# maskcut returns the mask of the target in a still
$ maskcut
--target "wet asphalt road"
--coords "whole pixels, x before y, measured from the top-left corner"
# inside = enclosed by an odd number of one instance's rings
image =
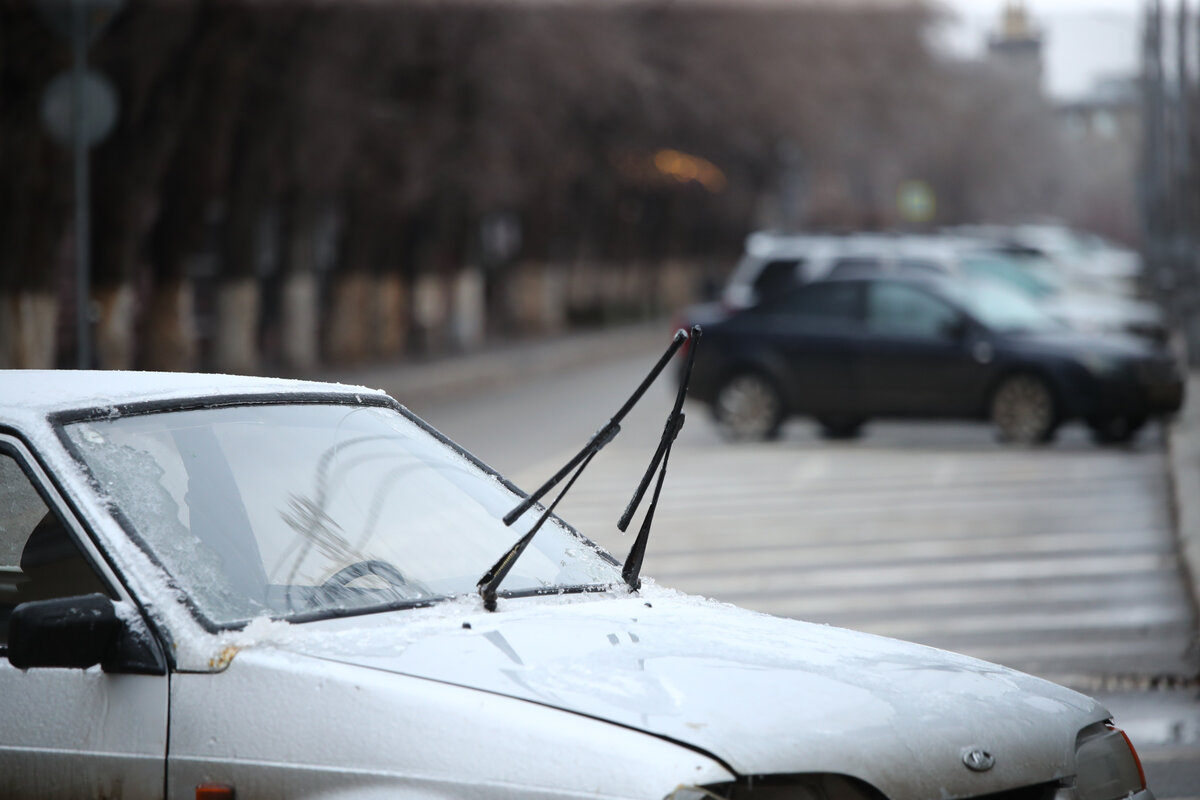
[[[644,571],[663,584],[767,612],[908,639],[1000,662],[1071,686],[1102,699],[1137,743],[1158,798],[1200,798],[1200,711],[1195,616],[1176,555],[1161,431],[1149,429],[1131,448],[1097,449],[1081,427],[1065,427],[1054,446],[1026,450],[998,445],[982,424],[873,423],[858,442],[825,442],[803,421],[788,425],[780,442],[731,446],[719,440],[704,408],[688,404],[689,418],[675,448]],[[644,355],[597,361],[481,394],[411,402],[413,410],[528,490],[559,468],[619,406],[657,355],[650,349]],[[631,542],[614,527],[652,452],[673,398],[671,381],[663,379],[648,394],[560,507],[562,516],[622,558]]]

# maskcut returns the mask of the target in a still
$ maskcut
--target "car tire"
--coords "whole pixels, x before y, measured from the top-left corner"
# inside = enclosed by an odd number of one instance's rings
[[[713,402],[713,411],[718,429],[723,437],[731,441],[761,441],[777,438],[785,415],[782,395],[772,381],[759,373],[749,372],[736,375],[725,382],[719,389]]]
[[[1039,444],[1051,441],[1054,437],[1059,420],[1054,394],[1047,382],[1037,375],[1022,373],[1005,378],[997,387],[992,396],[991,407],[991,419],[996,429],[998,439],[1003,442],[1019,444]]]
[[[1138,434],[1147,421],[1147,417],[1142,415],[1125,415],[1116,417],[1100,418],[1088,418],[1087,423],[1092,432],[1093,439],[1097,444],[1106,445],[1116,445],[1128,443]]]
[[[866,421],[864,417],[840,416],[818,416],[816,420],[820,428],[820,434],[823,438],[833,440],[847,440],[859,438],[862,433],[862,429]]]

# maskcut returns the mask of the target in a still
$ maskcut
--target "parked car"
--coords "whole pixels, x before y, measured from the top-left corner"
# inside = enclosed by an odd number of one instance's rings
[[[1142,261],[1136,253],[1116,246],[1092,233],[1074,230],[1062,225],[1051,223],[1008,225],[967,225],[948,229],[947,233],[992,242],[995,246],[1012,255],[1036,258],[1050,263],[1061,276],[1093,293],[1119,297],[1136,298],[1143,294]]]
[[[789,415],[813,416],[829,437],[855,436],[868,419],[880,417],[991,419],[1002,439],[1023,443],[1048,442],[1062,422],[1082,418],[1103,442],[1128,441],[1151,417],[1177,412],[1183,399],[1183,378],[1176,356],[1160,344],[1131,337],[1102,337],[1077,333],[1057,323],[1021,294],[990,281],[875,274],[855,279],[833,279],[804,285],[743,311],[705,321],[705,345],[697,357],[691,395],[709,404],[721,430],[732,439],[772,438]]]
[[[913,644],[759,614],[629,580],[617,560],[553,516],[532,539],[532,518],[549,512],[520,513],[523,493],[381,393],[360,387],[208,375],[0,372],[0,795],[9,800],[103,797],[213,800],[217,798],[551,798],[927,800],[995,799],[1153,800],[1132,745],[1102,706],[1083,695],[1009,669]],[[521,533],[530,543],[489,605],[476,591]]]
[[[1105,334],[1124,333],[1142,337],[1175,347],[1182,358],[1183,339],[1172,327],[1163,309],[1151,301],[1105,292],[1091,286],[1088,281],[1065,273],[1044,258],[1026,255],[1015,255],[999,250],[978,249],[964,251],[954,272],[970,277],[993,279],[1018,289],[1037,302],[1047,314],[1080,332]]]
[[[728,280],[721,299],[725,307],[732,310],[748,308],[799,285],[840,272],[867,269],[874,271],[938,274],[954,273],[962,240],[944,236],[922,236],[880,233],[856,233],[840,235],[808,234],[789,234],[761,231],[747,236],[744,254]]]
[[[1097,279],[1094,273],[1060,263],[1034,249],[1011,242],[1015,229],[986,226],[965,226],[940,235],[914,235],[875,233],[858,233],[840,236],[754,233],[747,238],[746,251],[723,291],[722,304],[731,310],[747,308],[797,286],[817,279],[849,277],[881,273],[914,276],[959,276],[994,279],[1019,290],[1034,300],[1051,316],[1080,331],[1090,333],[1127,333],[1170,344],[1182,354],[1183,338],[1174,333],[1162,309],[1154,303],[1109,290],[1109,283]],[[686,320],[708,317],[702,308],[686,312]]]

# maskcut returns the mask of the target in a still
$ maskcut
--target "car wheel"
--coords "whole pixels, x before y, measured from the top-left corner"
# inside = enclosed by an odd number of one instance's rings
[[[820,435],[825,439],[845,440],[858,438],[866,421],[864,417],[842,416],[819,416],[815,419],[820,427]]]
[[[719,430],[725,438],[736,441],[758,441],[775,438],[778,434],[784,415],[782,396],[773,383],[764,376],[756,373],[743,373],[732,378],[719,389],[713,405],[713,411]]]
[[[1087,420],[1087,425],[1091,428],[1094,441],[1099,444],[1107,445],[1122,444],[1130,442],[1147,422],[1147,417],[1140,415],[1124,415],[1107,418],[1091,418]]]
[[[1029,374],[1019,374],[1005,379],[997,388],[992,398],[991,409],[991,418],[1001,441],[1022,444],[1034,444],[1048,442],[1053,438],[1058,422],[1054,396],[1048,384],[1040,377]]]

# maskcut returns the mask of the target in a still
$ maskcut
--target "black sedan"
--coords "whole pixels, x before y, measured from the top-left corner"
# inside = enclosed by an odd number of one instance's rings
[[[823,281],[804,285],[737,314],[706,320],[691,382],[691,396],[710,404],[721,431],[732,439],[761,439],[775,437],[787,416],[814,416],[828,437],[852,437],[872,417],[991,419],[1001,439],[1025,444],[1050,441],[1061,422],[1084,419],[1100,442],[1128,441],[1152,417],[1178,411],[1183,399],[1182,371],[1167,349],[1141,339],[1085,336],[1058,324],[1020,294],[993,282],[873,276],[854,279]]]

